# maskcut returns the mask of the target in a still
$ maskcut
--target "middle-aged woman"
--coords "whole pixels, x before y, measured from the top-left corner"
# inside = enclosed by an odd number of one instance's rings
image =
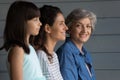
[[[66,30],[68,29],[66,25],[65,24],[64,16],[63,15],[61,11],[58,7],[48,5],[44,5],[44,6],[40,8],[41,15],[40,19],[42,23],[41,30],[40,28],[40,33],[36,37],[34,41],[34,45],[36,50],[37,51],[39,60],[42,67],[43,73],[43,75],[45,75],[47,79],[48,80],[63,80],[62,76],[60,72],[59,63],[58,58],[55,52],[54,53],[54,48],[56,44],[59,40],[65,40],[66,36]]]

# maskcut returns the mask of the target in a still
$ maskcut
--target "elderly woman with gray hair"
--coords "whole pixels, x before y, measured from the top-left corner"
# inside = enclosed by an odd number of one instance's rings
[[[66,40],[64,44],[58,48],[57,53],[59,60],[60,64],[60,68],[62,75],[64,79],[65,80],[96,80],[95,77],[94,69],[92,64],[92,60],[90,54],[83,45],[87,42],[91,35],[94,29],[96,22],[96,15],[92,12],[82,9],[77,9],[73,10],[67,17],[66,20],[66,24],[68,27],[68,31],[66,32],[70,35],[69,36]]]

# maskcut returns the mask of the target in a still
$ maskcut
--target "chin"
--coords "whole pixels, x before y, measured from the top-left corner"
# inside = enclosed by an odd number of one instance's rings
[[[33,35],[35,36],[39,34],[37,33],[35,34]]]
[[[67,38],[63,37],[65,38],[61,38],[60,40],[65,40]]]
[[[88,41],[85,39],[80,39],[79,41],[84,43]]]

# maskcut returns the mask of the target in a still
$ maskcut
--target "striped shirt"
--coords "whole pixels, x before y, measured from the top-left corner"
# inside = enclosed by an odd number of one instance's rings
[[[59,65],[58,58],[55,52],[53,52],[53,60],[51,64],[50,61],[49,61],[46,53],[42,50],[38,50],[37,52],[40,63],[42,70],[43,74],[46,78],[48,80],[63,80],[62,75],[61,76]]]

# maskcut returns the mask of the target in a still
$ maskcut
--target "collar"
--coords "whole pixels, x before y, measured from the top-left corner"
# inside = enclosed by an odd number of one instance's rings
[[[70,51],[74,51],[74,53],[78,55],[85,56],[87,54],[87,50],[83,47],[82,46],[82,50],[84,54],[83,55],[80,51],[70,38],[71,37],[67,37],[66,40],[66,42],[70,44],[69,48],[70,46],[72,50]]]

